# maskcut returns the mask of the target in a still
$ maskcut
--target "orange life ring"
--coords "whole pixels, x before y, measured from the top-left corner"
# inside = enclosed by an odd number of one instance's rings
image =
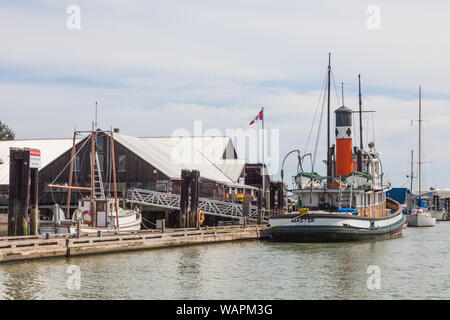
[[[92,215],[88,213],[90,212],[86,210],[87,211],[83,211],[81,217],[82,217],[82,221],[84,224],[91,225],[92,223]],[[89,217],[89,219],[86,219],[85,216]]]
[[[198,221],[201,223],[203,223],[205,219],[205,217],[202,210],[199,210],[198,215]]]

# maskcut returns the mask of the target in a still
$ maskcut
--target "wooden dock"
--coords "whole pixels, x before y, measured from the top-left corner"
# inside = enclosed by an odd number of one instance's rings
[[[265,233],[260,231],[267,226],[263,225],[250,225],[245,228],[241,226],[212,227],[198,230],[194,228],[180,229],[166,229],[164,233],[157,229],[153,230],[141,230],[133,232],[123,233],[112,232],[100,234],[83,234],[78,238],[71,234],[55,234],[32,236],[0,237],[0,262],[55,257],[66,257],[83,255],[160,248],[223,242],[242,240],[251,240],[260,239]]]

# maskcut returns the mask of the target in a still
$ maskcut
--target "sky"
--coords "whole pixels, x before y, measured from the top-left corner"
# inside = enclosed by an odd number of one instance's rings
[[[248,126],[263,105],[265,112],[265,128],[277,137],[275,146],[267,139],[266,150],[272,150],[273,178],[280,179],[280,162],[290,150],[299,149],[302,153],[313,152],[317,131],[317,120],[306,150],[309,134],[321,92],[330,52],[333,74],[332,111],[341,105],[341,81],[344,85],[344,105],[356,110],[358,106],[358,73],[362,76],[363,109],[377,111],[364,117],[364,144],[374,140],[377,151],[381,153],[386,174],[395,187],[408,186],[411,150],[418,154],[417,122],[418,116],[418,85],[422,86],[424,183],[425,187],[450,188],[450,172],[447,168],[450,149],[448,124],[450,120],[450,39],[449,2],[437,0],[430,3],[419,1],[268,1],[264,0],[228,1],[123,1],[103,0],[91,1],[7,0],[0,3],[0,96],[1,120],[15,131],[17,139],[72,137],[74,129],[90,129],[94,116],[94,104],[98,100],[98,123],[101,128],[119,127],[123,134],[138,136],[169,136],[179,128],[194,132],[194,121],[202,121],[202,130],[214,129],[225,134],[227,129],[260,128],[260,123]],[[325,169],[320,160],[325,159],[326,129],[322,123],[316,170],[324,175]],[[285,163],[285,178],[296,173],[296,158],[291,156]],[[249,158],[248,154],[240,154],[240,158]]]

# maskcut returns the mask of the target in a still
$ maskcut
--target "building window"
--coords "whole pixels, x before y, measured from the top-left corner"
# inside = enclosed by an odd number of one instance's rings
[[[102,171],[104,171],[104,156],[103,154],[99,154],[98,157],[100,169]]]
[[[123,155],[119,155],[118,160],[118,170],[119,172],[123,172],[126,171],[127,164],[126,161],[127,159],[125,154],[121,154]]]
[[[96,147],[98,152],[103,152],[104,150],[104,136],[101,136],[97,137],[96,143]]]
[[[78,155],[76,157],[75,155],[73,166],[73,171],[75,172],[79,172],[80,170],[80,159]]]

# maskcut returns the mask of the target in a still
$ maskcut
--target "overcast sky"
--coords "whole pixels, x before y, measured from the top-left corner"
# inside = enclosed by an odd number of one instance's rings
[[[358,105],[357,90],[357,74],[362,76],[363,105],[366,110],[376,110],[375,114],[366,116],[365,144],[375,136],[376,149],[382,153],[386,172],[395,186],[406,186],[411,147],[417,151],[417,123],[410,122],[418,118],[418,85],[422,84],[423,96],[424,140],[425,186],[450,187],[450,171],[447,167],[450,154],[449,128],[450,112],[450,39],[450,2],[437,0],[429,3],[422,1],[255,1],[117,1],[107,0],[87,1],[11,0],[0,2],[0,93],[1,119],[16,132],[16,138],[72,137],[74,125],[79,129],[89,129],[93,118],[95,101],[99,102],[99,124],[101,128],[119,127],[124,134],[139,136],[170,136],[175,129],[184,128],[193,132],[194,120],[203,120],[203,129],[216,128],[223,132],[231,128],[248,128],[248,124],[264,105],[266,129],[279,130],[279,163],[288,151],[298,148],[304,151],[328,63],[328,52],[332,52],[332,67],[338,94],[333,91],[332,109],[340,107],[340,83],[344,82],[346,106],[357,109]],[[66,11],[71,4],[80,8],[80,29],[69,29],[66,22],[75,15]],[[323,125],[319,158],[324,159],[325,129]],[[287,162],[287,177],[295,172],[295,158]],[[323,165],[316,170],[325,173]],[[379,12],[368,9],[375,5]]]

